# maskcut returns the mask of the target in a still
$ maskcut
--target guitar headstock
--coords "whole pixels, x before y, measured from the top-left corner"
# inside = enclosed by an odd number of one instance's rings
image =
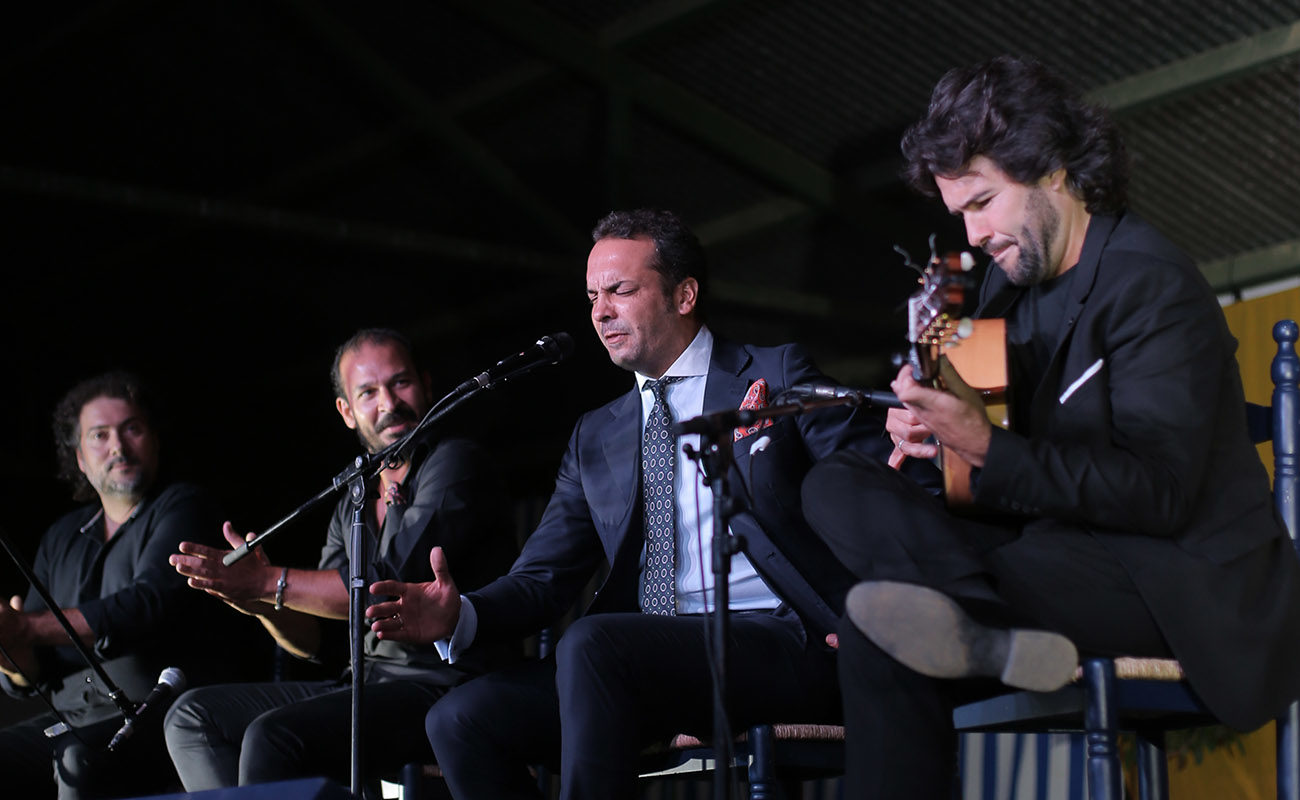
[[[940,256],[935,249],[935,235],[930,236],[930,260],[924,268],[917,266],[906,251],[896,245],[895,249],[904,256],[906,265],[918,271],[920,287],[908,300],[908,340],[910,344],[908,357],[914,380],[934,383],[937,373],[938,359],[944,346],[969,335],[971,328],[970,320],[961,316],[969,283],[969,273],[974,265],[974,257],[968,252],[950,252]]]

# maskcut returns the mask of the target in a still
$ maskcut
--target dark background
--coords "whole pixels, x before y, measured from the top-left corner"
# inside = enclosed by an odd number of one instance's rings
[[[579,346],[572,360],[473,401],[445,423],[492,446],[517,498],[522,530],[547,494],[573,419],[629,386],[590,332],[583,281],[590,226],[612,207],[674,207],[702,235],[713,266],[712,324],[720,333],[765,345],[798,339],[843,383],[883,389],[904,330],[901,303],[914,285],[893,244],[921,257],[933,231],[944,250],[964,246],[962,230],[936,203],[911,196],[897,181],[899,133],[923,112],[931,86],[946,69],[1007,51],[1037,56],[1115,109],[1135,159],[1133,205],[1195,256],[1220,292],[1295,273],[1300,262],[1300,110],[1300,2],[1197,0],[906,4],[845,0],[467,0],[354,3],[301,0],[108,0],[19,4],[0,28],[0,258],[8,380],[0,458],[8,534],[30,555],[39,534],[70,502],[55,478],[48,417],[58,397],[80,378],[113,367],[133,368],[157,386],[171,411],[164,456],[175,472],[211,487],[240,529],[264,527],[322,488],[359,448],[334,411],[327,375],[334,347],[361,325],[394,325],[413,336],[439,395],[544,334],[568,330]],[[313,563],[324,516],[284,532],[269,548],[276,560]]]

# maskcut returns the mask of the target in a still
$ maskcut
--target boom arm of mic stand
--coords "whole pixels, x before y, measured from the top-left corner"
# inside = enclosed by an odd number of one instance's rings
[[[51,613],[68,635],[72,645],[100,680],[107,691],[110,698],[128,720],[134,718],[135,706],[118,686],[112,680],[91,651],[76,632],[58,604],[50,594],[48,589],[34,573],[22,557],[18,554],[4,534],[0,532],[0,543],[16,566],[42,599]]]
[[[717,436],[730,429],[749,426],[760,420],[799,414],[816,409],[844,405],[855,406],[860,404],[860,398],[850,397],[832,397],[828,398],[802,398],[792,402],[753,409],[732,409],[716,412],[708,413],[674,424],[670,432],[676,436],[696,434]]]
[[[386,447],[377,453],[358,455],[351,464],[336,475],[331,484],[259,534],[224,556],[223,563],[228,566],[243,558],[286,525],[341,489],[348,487],[356,476],[373,472],[377,474],[393,458],[402,453],[435,423],[482,388],[477,383],[477,379],[471,379],[458,387],[433,406],[416,427],[400,440]]]

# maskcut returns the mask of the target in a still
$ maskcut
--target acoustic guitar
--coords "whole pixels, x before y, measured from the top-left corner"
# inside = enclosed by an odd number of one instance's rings
[[[971,319],[962,315],[974,260],[969,252],[936,254],[931,236],[931,258],[924,268],[917,266],[901,248],[895,248],[906,258],[906,264],[918,271],[920,288],[908,300],[908,359],[914,380],[943,389],[939,371],[939,358],[945,356],[964,381],[982,395],[990,421],[1002,428],[1009,428],[1009,372],[1006,349],[1005,319]],[[971,464],[940,445],[940,465],[943,471],[945,500],[952,508],[972,505]]]

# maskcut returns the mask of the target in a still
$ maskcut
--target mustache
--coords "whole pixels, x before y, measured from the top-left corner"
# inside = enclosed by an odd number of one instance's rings
[[[986,254],[991,256],[997,251],[1013,244],[1015,240],[1008,238],[1003,239],[993,240],[986,243],[981,248]]]
[[[113,467],[121,465],[128,466],[135,466],[139,463],[137,459],[123,455],[112,458],[105,464],[105,470],[111,470]]]
[[[377,420],[375,428],[376,432],[381,432],[390,427],[403,423],[416,424],[418,420],[413,409],[406,407],[400,407],[382,416]]]

